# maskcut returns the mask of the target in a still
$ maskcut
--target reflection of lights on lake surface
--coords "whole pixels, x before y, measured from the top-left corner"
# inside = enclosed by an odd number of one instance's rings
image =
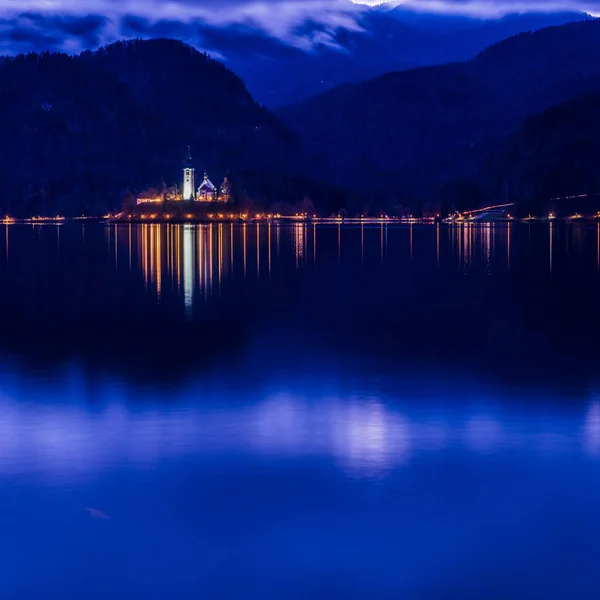
[[[152,223],[107,226],[105,231],[108,252],[115,270],[141,271],[148,290],[154,292],[160,301],[165,294],[180,294],[187,310],[199,297],[206,301],[222,291],[234,275],[241,278],[242,273],[251,279],[268,279],[277,275],[277,262],[294,260],[299,269],[317,268],[332,258],[336,242],[338,259],[341,260],[341,245],[347,244],[350,261],[355,250],[361,252],[362,263],[367,267],[374,261],[400,260],[404,257],[439,266],[441,260],[446,268],[452,260],[462,270],[476,274],[483,269],[490,275],[501,269],[510,268],[515,234],[528,232],[518,223],[499,224],[462,222],[446,227],[447,234],[442,231],[443,225],[435,224],[435,231],[427,226],[397,226],[378,224],[378,234],[371,235],[375,229],[361,223],[360,237],[355,226],[312,224],[310,232],[306,223],[283,224],[263,223],[156,224]],[[551,221],[545,233],[550,271],[556,270],[554,255],[557,251],[556,240],[564,236],[570,248],[579,249],[580,256],[573,255],[573,261],[582,262],[584,228],[574,231]],[[600,225],[594,225],[594,270],[600,270]],[[9,238],[6,230],[5,261],[8,265]],[[55,231],[58,252],[58,226],[48,226],[45,232]],[[431,245],[431,252],[415,252],[424,247],[423,240]],[[522,244],[515,246],[517,259],[522,260]],[[396,243],[401,237],[408,238],[407,245]],[[85,230],[82,225],[81,246],[85,244]],[[571,264],[563,262],[563,268],[570,268]],[[371,249],[370,242],[380,247]],[[388,246],[388,235],[393,237]]]
[[[588,408],[585,418],[584,429],[584,444],[589,453],[595,456],[600,456],[600,401],[594,401]]]
[[[486,451],[491,450],[498,446],[503,440],[502,424],[497,420],[490,417],[482,415],[483,416],[475,416],[469,419],[466,426],[465,433],[467,444],[473,449],[477,451]]]
[[[139,226],[138,232],[137,249],[140,259],[140,266],[146,283],[156,285],[159,299],[163,285],[163,263],[166,268],[166,273],[176,284],[176,288],[182,290],[184,305],[188,309],[192,306],[195,293],[199,289],[207,295],[211,292],[214,286],[220,287],[226,275],[233,271],[234,243],[235,231],[232,226],[225,227],[221,223],[208,225],[176,224],[163,226],[156,224]],[[134,251],[130,225],[124,239],[128,245],[128,252],[130,256]]]
[[[183,254],[184,266],[183,270],[184,276],[183,280],[184,284],[184,303],[187,309],[191,308],[192,304],[194,284],[194,264],[193,241],[193,235],[194,233],[191,226],[185,225],[183,233]]]
[[[343,468],[357,474],[373,475],[382,474],[405,460],[410,450],[411,434],[410,424],[405,422],[402,416],[396,413],[391,413],[377,400],[358,401],[352,400],[344,404],[341,415],[342,419],[334,421],[333,452]]]
[[[305,237],[306,224],[299,223],[294,225],[294,242],[296,261],[297,266],[300,260],[304,257]]]
[[[69,395],[58,389],[43,402],[27,402],[28,394],[26,385],[19,388],[19,399],[5,395],[0,400],[0,475],[34,472],[49,477],[76,477],[124,465],[152,465],[161,460],[188,456],[236,453],[266,457],[274,461],[293,458],[328,457],[342,471],[357,477],[381,477],[428,454],[437,452],[476,453],[484,457],[511,449],[521,453],[552,456],[557,452],[584,452],[595,457],[600,456],[600,402],[593,402],[584,413],[568,414],[548,407],[543,414],[525,413],[517,409],[492,415],[478,407],[453,410],[411,405],[399,406],[376,397],[306,396],[281,393],[262,395],[238,395],[239,401],[224,400],[231,394],[202,395],[203,402],[191,403],[188,398],[200,397],[193,387],[180,392],[180,401],[167,406],[148,397],[143,406],[131,402],[118,385],[106,385],[97,395],[105,400],[90,406],[82,396],[80,403],[65,403],[60,399]]]
[[[484,225],[483,236],[483,248],[485,259],[485,263],[488,270],[491,266],[491,230],[492,224],[488,224]]]

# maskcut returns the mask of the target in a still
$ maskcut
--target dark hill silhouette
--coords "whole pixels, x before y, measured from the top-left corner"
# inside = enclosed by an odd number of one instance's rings
[[[505,182],[512,198],[524,204],[524,210],[531,213],[541,213],[551,207],[558,214],[571,214],[577,211],[591,213],[600,208],[600,128],[600,90],[593,93],[582,95],[528,117],[519,129],[509,139],[497,156],[492,171],[498,179]],[[548,199],[588,194],[588,199],[577,200],[570,198],[551,203]]]
[[[148,146],[152,122],[150,116],[140,112],[135,100],[127,86],[111,75],[65,55],[44,53],[40,55],[32,54],[4,60],[0,63],[0,123],[3,133],[0,143],[0,202],[8,212],[36,213],[38,202],[44,210],[51,204],[54,211],[73,201],[76,194],[82,206],[93,199],[99,202],[104,194],[118,194],[122,186],[134,184],[136,178],[143,176],[139,149]]]
[[[517,129],[525,117],[574,96],[600,88],[600,21],[594,20],[570,24],[512,37],[482,52],[473,61],[387,74],[360,84],[342,86],[315,98],[280,110],[280,116],[304,139],[311,149],[329,160],[338,182],[357,186],[369,196],[386,193],[408,203],[439,198],[447,184],[478,179],[483,155],[487,157],[490,148],[499,147],[510,133]]]
[[[241,192],[270,200],[284,196],[301,200],[307,190],[318,193],[318,187],[307,180],[308,164],[297,139],[271,114],[254,101],[239,78],[219,63],[183,43],[169,40],[123,42],[76,57],[49,53],[24,55],[0,60],[0,124],[3,134],[0,144],[0,203],[5,212],[20,214],[59,212],[63,214],[92,213],[118,208],[123,190],[155,185],[164,177],[168,184],[179,181],[183,158],[187,145],[191,143],[197,170],[207,168],[217,183],[227,170]]]

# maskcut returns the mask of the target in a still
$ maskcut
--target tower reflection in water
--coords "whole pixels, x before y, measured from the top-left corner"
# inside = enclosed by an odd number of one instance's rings
[[[147,286],[155,290],[159,298],[167,286],[171,290],[176,290],[182,295],[186,307],[191,307],[196,295],[207,296],[220,289],[226,278],[233,273],[236,262],[236,252],[241,252],[246,261],[248,239],[244,231],[232,224],[221,224],[203,225],[163,225],[153,224],[145,225],[114,226],[113,233],[115,247],[122,247],[123,239],[127,238],[130,256],[134,256],[130,263],[130,270],[140,269]],[[257,248],[260,241],[257,237]]]
[[[420,266],[429,261],[439,269],[453,267],[465,272],[476,270],[498,270],[509,271],[527,259],[532,248],[546,246],[547,270],[552,273],[555,263],[554,257],[558,242],[563,244],[567,256],[580,262],[585,258],[583,249],[588,232],[593,230],[594,260],[600,272],[600,224],[590,227],[570,225],[557,229],[554,224],[534,226],[506,223],[463,223],[452,226],[419,227],[359,226],[322,226],[304,223],[285,224],[273,223],[215,223],[202,225],[174,224],[112,225],[107,228],[107,239],[115,268],[121,270],[140,271],[147,288],[154,291],[159,299],[167,291],[179,293],[188,309],[198,297],[206,299],[220,291],[233,276],[240,279],[269,279],[280,264],[300,268],[318,265],[316,261],[349,262],[356,260],[363,266],[370,263],[413,263]],[[6,254],[8,260],[8,235]]]
[[[186,307],[191,307],[197,297],[207,298],[219,291],[233,275],[243,279],[269,277],[283,250],[285,257],[295,261],[296,267],[303,265],[309,253],[315,261],[317,227],[308,228],[306,224],[283,225],[271,223],[216,223],[199,225],[187,224],[174,224],[110,225],[107,229],[107,239],[116,269],[124,269],[126,263],[131,272],[140,271],[148,289],[154,290],[159,298],[167,291],[176,291],[182,296]]]

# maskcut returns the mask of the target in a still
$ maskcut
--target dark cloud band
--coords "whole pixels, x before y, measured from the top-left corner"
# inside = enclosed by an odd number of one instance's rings
[[[361,4],[346,0],[168,0],[80,0],[76,3],[66,0],[56,0],[50,4],[45,0],[20,0],[20,12],[0,7],[0,52],[10,54],[35,50],[64,50],[70,52],[96,47],[124,37],[177,37],[208,51],[240,52],[243,43],[254,52],[271,51],[275,44],[282,53],[288,48],[310,50],[317,45],[336,46],[336,29],[360,30],[360,17],[369,9],[365,4],[377,4],[376,0],[366,0]],[[402,4],[404,10],[483,17],[497,17],[508,13],[534,11],[580,11],[592,14],[600,13],[600,0],[410,0],[410,2],[394,1],[395,5]]]

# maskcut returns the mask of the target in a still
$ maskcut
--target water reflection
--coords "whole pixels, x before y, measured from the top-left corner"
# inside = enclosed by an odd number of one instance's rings
[[[438,271],[457,269],[464,273],[476,272],[487,273],[520,269],[526,264],[534,271],[545,270],[552,275],[559,265],[564,272],[573,266],[582,267],[589,263],[596,274],[600,273],[600,224],[563,224],[475,223],[468,222],[454,225],[417,226],[369,225],[358,226],[263,223],[187,225],[176,224],[110,225],[104,231],[107,254],[115,270],[141,274],[147,289],[160,301],[165,293],[178,293],[188,312],[197,300],[206,300],[220,293],[232,278],[270,280],[280,268],[310,269],[332,261],[361,264],[365,269],[376,264],[396,265],[413,263],[419,269],[433,268]],[[26,234],[41,241],[52,239],[46,250],[62,261],[79,250],[73,246],[70,226],[63,227],[66,237],[60,238],[60,226],[29,226],[5,225],[5,264],[18,265],[20,249]],[[86,229],[95,225],[78,225],[76,240],[81,249],[86,248]],[[547,248],[542,258],[534,256],[538,248]]]
[[[600,401],[596,400],[589,405],[585,418],[583,434],[587,450],[591,455],[600,457]]]
[[[359,237],[355,235],[356,227],[308,225],[304,223],[285,225],[275,223],[184,225],[175,224],[113,225],[106,227],[107,244],[115,269],[127,268],[131,271],[140,270],[147,287],[154,291],[158,300],[168,290],[180,293],[185,307],[189,311],[197,299],[206,300],[221,290],[235,273],[246,278],[271,278],[275,266],[289,257],[298,269],[317,266],[319,261],[329,261],[332,245],[340,263],[359,255],[361,265],[406,260],[410,262],[418,260],[421,267],[429,254],[426,249],[429,244],[435,249],[433,266],[439,269],[453,265],[465,273],[473,271],[511,270],[515,251],[520,266],[532,247],[531,236],[548,246],[547,270],[551,275],[556,265],[556,245],[559,241],[566,251],[575,250],[572,260],[580,264],[589,258],[585,251],[588,230],[594,229],[593,237],[595,270],[600,274],[600,225],[568,224],[559,226],[554,223],[524,226],[517,223],[473,223],[467,222],[448,227],[439,224],[434,227],[422,226],[359,226]],[[10,227],[5,226],[5,262],[9,262]],[[51,226],[37,228],[39,236],[47,235]],[[81,244],[85,246],[85,226],[81,226]],[[59,227],[53,227],[56,232],[58,249]],[[524,246],[523,237],[523,233],[529,242]]]
[[[553,265],[553,246],[554,228],[554,224],[550,221],[549,228],[549,267],[550,273],[552,273]],[[599,241],[599,253],[600,251],[600,239]]]
[[[74,226],[54,227],[7,226],[5,259],[0,256],[0,342],[0,525],[6,549],[0,583],[4,598],[163,598],[176,588],[178,598],[423,598],[521,597],[525,572],[541,597],[596,597],[577,592],[597,586],[600,423],[597,366],[600,231],[596,225],[570,225],[472,224],[452,226],[334,226],[251,224]],[[567,593],[557,594],[553,574],[565,578]],[[88,507],[112,518],[92,520]]]
[[[235,401],[227,401],[227,390],[208,392],[192,385],[179,392],[169,405],[163,403],[159,394],[147,395],[142,406],[120,386],[105,384],[101,391],[96,391],[94,404],[85,404],[83,391],[74,395],[73,381],[68,390],[47,391],[42,401],[34,391],[5,389],[0,400],[0,476],[35,473],[48,477],[73,477],[125,465],[150,466],[167,458],[183,458],[196,455],[243,454],[268,456],[272,459],[314,457],[331,459],[344,472],[356,477],[379,477],[432,452],[489,454],[514,452],[542,455],[573,452],[600,459],[600,403],[595,401],[576,409],[567,410],[545,404],[536,406],[535,413],[517,404],[506,404],[492,410],[489,400],[444,405],[444,397],[431,395],[426,404],[386,396],[358,395],[345,396],[321,394],[315,389],[305,394],[274,391],[262,394],[238,391]]]
[[[145,282],[154,286],[159,298],[166,279],[170,282],[176,282],[178,288],[182,286],[184,302],[187,309],[192,306],[195,294],[206,295],[211,294],[214,289],[219,289],[224,279],[233,272],[235,257],[233,226],[221,224],[204,226],[184,225],[146,225],[136,226],[133,241],[131,235],[131,226],[129,226],[129,253],[137,254]],[[246,225],[242,231],[244,272],[246,272],[248,246]],[[257,230],[256,256],[257,270],[260,273],[260,238]],[[125,233],[121,228],[114,231],[114,246],[118,248],[119,240]],[[117,258],[114,265],[118,267]]]

